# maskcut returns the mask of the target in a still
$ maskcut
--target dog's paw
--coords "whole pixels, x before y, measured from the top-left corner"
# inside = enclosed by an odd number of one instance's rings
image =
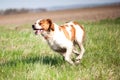
[[[80,59],[75,61],[75,65],[79,65],[80,63]]]

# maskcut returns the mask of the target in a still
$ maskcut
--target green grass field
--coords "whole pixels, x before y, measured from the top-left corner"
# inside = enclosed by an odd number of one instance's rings
[[[86,34],[86,39],[84,44],[85,46],[86,51],[80,64],[76,66],[73,66],[64,61],[61,56],[57,53],[53,52],[43,40],[38,36],[36,37],[33,32],[30,24],[26,24],[19,26],[12,25],[8,25],[0,26],[0,80],[120,80],[120,18],[116,18],[118,19],[110,20],[108,19],[97,22],[91,22],[77,21],[80,23],[84,25],[85,26]]]

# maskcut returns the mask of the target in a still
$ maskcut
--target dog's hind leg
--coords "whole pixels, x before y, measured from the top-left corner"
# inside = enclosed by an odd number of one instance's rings
[[[72,52],[76,54],[77,55],[79,55],[79,53],[76,48],[77,47],[74,47]]]
[[[76,63],[80,63],[79,62],[82,58],[85,51],[85,50],[82,43],[80,43],[78,44],[81,50],[81,51],[77,57],[76,58],[77,62],[76,60]]]

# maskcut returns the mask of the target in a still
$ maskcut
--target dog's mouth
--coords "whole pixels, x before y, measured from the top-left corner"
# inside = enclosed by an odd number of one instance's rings
[[[41,33],[43,30],[44,29],[36,29],[35,32],[36,35]]]
[[[36,26],[32,25],[32,29],[34,30],[36,35],[41,33],[44,29],[43,28],[39,29],[35,28],[35,27]]]

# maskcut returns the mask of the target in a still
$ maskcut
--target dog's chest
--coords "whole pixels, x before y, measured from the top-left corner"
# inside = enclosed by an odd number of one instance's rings
[[[48,41],[49,46],[55,51],[58,52],[65,52],[66,50],[62,43],[57,42],[59,41],[53,40],[52,39]]]
[[[66,45],[70,43],[67,42],[69,42],[65,37],[65,35],[60,33],[57,34],[57,32],[54,36],[53,34],[53,37],[49,38],[47,41],[49,45],[54,51],[61,52],[65,52],[66,50]]]

